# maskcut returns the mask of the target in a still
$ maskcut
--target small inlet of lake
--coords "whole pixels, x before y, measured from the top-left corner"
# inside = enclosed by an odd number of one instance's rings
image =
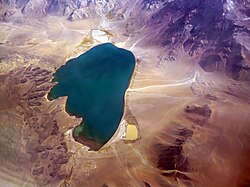
[[[66,104],[66,112],[70,115],[83,118],[82,122],[73,129],[73,136],[75,140],[89,147],[93,150],[98,150],[111,139],[119,125],[124,112],[124,100],[126,91],[129,86],[130,82],[135,66],[135,58],[132,52],[117,47],[110,43],[105,43],[96,46],[90,49],[78,57],[70,60],[55,72],[53,81],[58,82],[50,91],[48,95],[48,99],[51,100],[59,98],[59,97],[68,96]]]

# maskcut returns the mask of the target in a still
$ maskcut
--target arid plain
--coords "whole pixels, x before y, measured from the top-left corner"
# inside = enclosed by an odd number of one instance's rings
[[[67,21],[64,17],[49,16],[39,19],[30,19],[26,22],[16,23],[0,23],[0,135],[0,186],[94,186],[125,186],[189,186],[220,187],[225,186],[236,187],[250,184],[250,144],[250,82],[236,81],[221,74],[204,72],[197,63],[198,53],[192,56],[187,56],[183,49],[178,49],[179,56],[174,62],[168,59],[165,51],[141,42],[141,38],[127,36],[122,33],[122,29],[102,22],[100,18],[71,22]],[[103,42],[111,42],[118,46],[132,51],[137,59],[137,65],[132,82],[126,94],[126,106],[125,115],[132,116],[137,124],[139,139],[135,141],[128,141],[120,140],[117,136],[112,138],[111,144],[99,152],[87,151],[86,147],[74,141],[69,131],[81,121],[65,112],[66,97],[49,102],[46,97],[53,84],[51,80],[55,71],[68,60],[81,54],[90,48]]]

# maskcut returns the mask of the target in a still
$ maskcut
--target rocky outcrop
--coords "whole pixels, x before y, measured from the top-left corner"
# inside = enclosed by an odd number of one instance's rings
[[[111,10],[115,8],[116,0],[101,0],[97,1],[93,0],[72,0],[74,1],[68,0],[19,0],[15,1],[9,0],[2,0],[4,1],[0,1],[0,5],[7,7],[9,6],[13,8],[14,7],[21,10],[22,14],[27,15],[31,15],[35,16],[40,15],[45,15],[49,14],[52,15],[67,16],[70,21],[73,21],[86,18],[87,14],[87,13],[91,13],[92,16],[103,15],[108,14]]]
[[[209,106],[207,105],[205,105],[201,107],[194,105],[189,106],[189,105],[185,108],[185,112],[191,114],[196,114],[202,116],[204,116],[206,118],[210,118],[212,112]]]
[[[47,1],[41,0],[30,0],[29,2],[28,0],[26,4],[23,4],[22,11],[23,14],[34,14],[39,15],[44,13],[44,9],[47,3],[45,2]]]
[[[69,15],[68,20],[73,21],[84,19],[89,17],[85,10],[83,9],[78,9],[74,11]]]
[[[15,96],[18,107],[18,113],[23,117],[22,136],[22,140],[25,146],[25,153],[29,155],[29,162],[32,164],[31,173],[39,185],[54,184],[66,177],[67,173],[61,167],[68,162],[71,155],[68,151],[64,138],[64,134],[59,128],[56,116],[60,110],[58,110],[58,106],[54,106],[50,103],[46,101],[45,96],[53,85],[50,81],[52,74],[51,70],[30,65],[31,66],[14,69],[6,76],[5,83],[6,84],[10,85],[9,93],[11,96]]]
[[[199,125],[204,125],[210,117],[212,113],[212,111],[208,105],[199,106],[195,105],[188,105],[184,110],[186,113],[186,117],[192,121]]]

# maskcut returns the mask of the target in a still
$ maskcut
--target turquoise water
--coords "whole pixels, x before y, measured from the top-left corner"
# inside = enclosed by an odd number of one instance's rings
[[[77,137],[87,139],[101,146],[105,144],[114,134],[121,120],[124,110],[124,98],[127,87],[128,88],[133,71],[135,67],[135,58],[132,52],[117,47],[110,43],[106,43],[94,47],[85,53],[76,58],[70,60],[64,65],[59,68],[54,75],[53,81],[59,82],[51,90],[47,98],[51,100],[64,96],[68,96],[66,104],[66,110],[70,115],[74,115],[78,117],[83,117],[84,120],[81,123],[77,128]]]

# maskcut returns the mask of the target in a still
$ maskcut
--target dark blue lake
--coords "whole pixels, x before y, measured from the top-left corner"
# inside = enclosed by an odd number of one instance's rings
[[[53,81],[59,82],[53,87],[48,95],[49,100],[57,99],[58,97],[67,96],[66,111],[71,115],[84,118],[79,126],[75,127],[73,134],[75,140],[84,144],[95,150],[97,150],[103,146],[113,135],[118,127],[124,111],[124,98],[126,90],[129,86],[131,77],[135,67],[135,58],[132,52],[117,47],[110,43],[106,43],[94,47],[78,57],[70,60],[64,65],[59,68],[54,75]]]

